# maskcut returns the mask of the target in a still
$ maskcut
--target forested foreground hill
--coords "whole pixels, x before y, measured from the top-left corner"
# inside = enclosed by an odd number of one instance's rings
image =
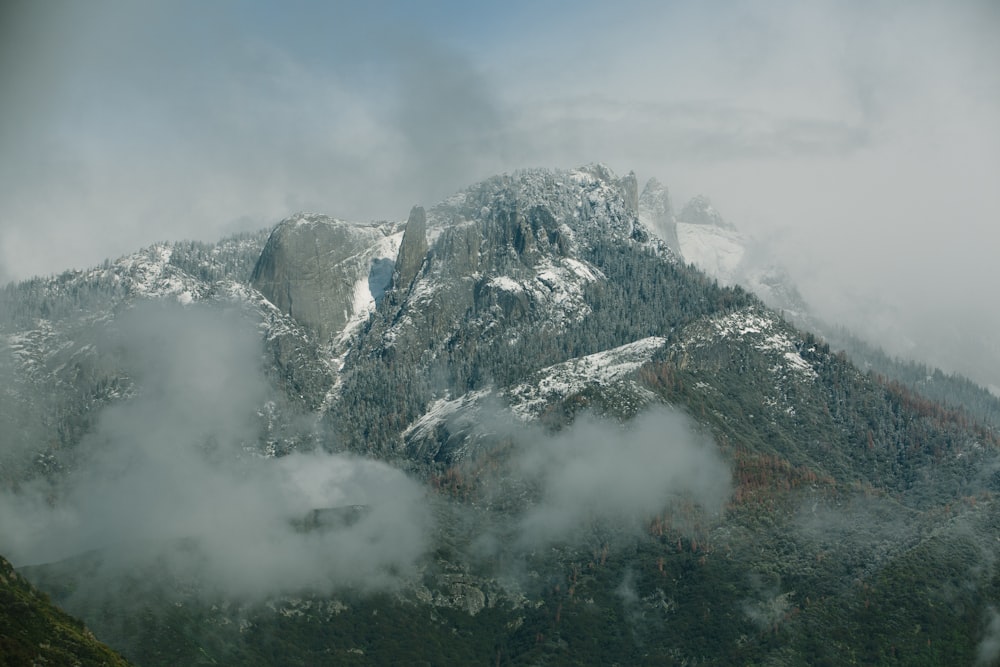
[[[13,566],[0,556],[0,664],[12,667],[40,664],[65,665],[79,665],[83,667],[126,666],[128,662],[101,642],[78,620],[56,608],[45,594],[38,591],[14,570]]]
[[[861,370],[818,337],[798,330],[741,288],[724,288],[682,261],[639,220],[636,179],[593,166],[573,171],[528,171],[492,178],[400,222],[354,224],[314,214],[293,216],[270,232],[208,245],[163,244],[95,270],[6,287],[7,385],[0,407],[5,424],[1,545],[32,566],[21,571],[123,654],[141,664],[991,664],[1000,645],[997,509],[998,434],[981,409],[936,403],[907,384]]]

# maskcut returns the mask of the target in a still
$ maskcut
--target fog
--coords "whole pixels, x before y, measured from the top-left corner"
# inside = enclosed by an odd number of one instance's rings
[[[712,439],[701,432],[684,414],[667,408],[659,408],[640,415],[626,426],[588,416],[581,417],[567,430],[554,436],[530,439],[514,458],[514,469],[537,490],[538,497],[518,521],[515,543],[523,549],[534,549],[561,542],[577,543],[588,541],[601,534],[635,535],[643,531],[652,517],[660,515],[672,505],[695,502],[707,516],[718,515],[731,493],[731,472]]]
[[[238,308],[142,301],[99,328],[96,343],[133,381],[124,399],[102,409],[92,429],[69,455],[65,473],[10,485],[0,496],[0,551],[19,567],[87,555],[99,587],[152,570],[150,581],[174,580],[201,593],[251,598],[298,591],[373,590],[399,585],[420,568],[437,532],[427,486],[384,462],[322,451],[301,452],[275,459],[261,455],[261,414],[273,391],[264,379],[261,337],[251,317]],[[518,561],[522,556],[556,544],[585,545],[633,540],[644,534],[650,519],[680,505],[716,517],[731,494],[731,471],[711,437],[683,414],[667,407],[656,408],[623,425],[586,414],[556,435],[520,422],[494,404],[474,427],[517,443],[492,481],[507,494],[513,486],[527,491],[518,509],[501,517],[506,529],[473,524],[469,538],[479,554],[504,552]]]
[[[392,467],[375,461],[317,452],[267,459],[257,454],[256,412],[268,396],[261,369],[261,347],[257,329],[241,315],[200,307],[141,303],[110,327],[102,344],[120,349],[126,368],[138,388],[134,397],[104,409],[93,432],[80,444],[73,470],[54,487],[41,480],[0,497],[0,550],[18,566],[49,562],[100,549],[102,573],[112,577],[154,566],[204,590],[248,597],[306,589],[321,591],[343,586],[361,590],[394,585],[411,568],[429,544],[431,523],[423,486]],[[312,509],[366,507],[328,520],[308,521]]]
[[[987,611],[986,628],[984,637],[981,641],[977,648],[977,657],[975,665],[980,666],[995,665],[1000,657],[1000,615],[991,605]]]

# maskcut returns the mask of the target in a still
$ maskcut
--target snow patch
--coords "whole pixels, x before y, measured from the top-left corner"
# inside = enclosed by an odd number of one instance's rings
[[[592,282],[605,279],[605,275],[599,270],[582,261],[571,258],[564,258],[562,263],[568,266],[571,271],[584,281],[588,282]]]
[[[679,222],[676,226],[678,241],[683,259],[718,279],[721,284],[730,285],[737,282],[738,271],[745,254],[745,243],[741,235],[736,231],[712,226]]]
[[[622,379],[650,360],[655,352],[665,345],[666,339],[662,337],[649,337],[616,348],[577,358],[551,366],[536,373],[534,380],[517,385],[504,392],[510,402],[512,411],[523,420],[531,420],[547,404],[583,390],[589,385],[607,386]]]
[[[403,440],[408,440],[412,438],[422,438],[431,435],[436,427],[449,419],[454,415],[477,404],[481,400],[490,394],[490,390],[470,391],[456,399],[441,398],[432,402],[425,413],[406,428],[402,433]]]
[[[557,322],[569,321],[580,321],[592,311],[584,298],[584,285],[604,277],[599,270],[582,261],[566,258],[556,262],[548,258],[539,264],[534,281],[528,284],[528,289],[537,302],[548,306],[552,319]]]
[[[778,326],[778,322],[773,314],[751,307],[708,320],[708,330],[701,334],[696,334],[691,341],[695,346],[705,345],[718,338],[733,338],[749,341],[758,351],[778,353],[784,362],[784,366],[811,379],[819,377],[811,364],[802,357],[792,337]],[[780,365],[775,370],[780,370]]]
[[[376,295],[372,293],[369,277],[370,273],[366,271],[359,276],[353,287],[351,310],[348,314],[347,321],[343,329],[337,338],[337,344],[345,344],[369,317],[376,307]],[[370,256],[364,264],[369,270],[374,262],[381,260],[395,261],[402,241],[403,231],[398,231],[379,240],[373,249],[368,252]]]
[[[488,283],[489,286],[502,290],[510,292],[521,292],[525,291],[525,287],[519,282],[507,276],[497,276],[490,279]]]

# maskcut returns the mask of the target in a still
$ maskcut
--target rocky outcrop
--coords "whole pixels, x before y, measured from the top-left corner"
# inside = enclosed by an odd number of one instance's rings
[[[620,188],[621,186],[624,201],[627,208],[635,214],[638,210],[639,202],[638,183],[636,175],[634,171],[630,171],[626,176],[620,179]]]
[[[640,219],[665,241],[668,246],[675,252],[680,254],[680,247],[677,232],[677,228],[668,188],[653,177],[646,184],[641,195],[638,200],[638,208]]]
[[[406,289],[413,282],[423,263],[428,247],[426,235],[426,214],[423,208],[415,205],[411,210],[405,228],[396,261],[393,287]]]
[[[712,205],[708,198],[698,195],[687,202],[677,217],[677,221],[683,223],[705,225],[734,230],[735,226],[725,221],[716,209]]]
[[[399,230],[399,223],[363,224],[348,223],[324,216],[300,214],[280,223],[272,233],[253,271],[251,282],[272,304],[314,333],[320,342],[328,341],[341,333],[360,308],[379,297],[388,285],[389,277],[382,267],[385,260],[394,256]]]

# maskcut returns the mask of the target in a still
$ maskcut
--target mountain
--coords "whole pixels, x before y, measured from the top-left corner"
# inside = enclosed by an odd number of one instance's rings
[[[679,213],[675,213],[668,189],[655,179],[649,179],[639,199],[638,214],[640,219],[684,261],[692,264],[725,285],[740,285],[758,296],[771,308],[781,311],[798,324],[808,329],[816,326],[815,318],[785,270],[770,255],[767,250],[723,218],[706,197],[699,195],[687,202]]]
[[[738,285],[750,291],[801,329],[819,334],[835,349],[844,351],[855,364],[862,368],[883,376],[932,401],[966,410],[976,418],[995,427],[1000,427],[1000,404],[997,393],[978,385],[957,373],[945,373],[924,362],[895,357],[857,335],[818,316],[802,297],[789,274],[776,260],[767,247],[741,232],[721,215],[704,196],[695,196],[675,215],[668,188],[651,178],[639,199],[639,218],[684,261],[692,264],[725,285]]]
[[[25,575],[127,657],[141,664],[845,664],[991,664],[999,645],[996,488],[998,427],[964,406],[935,403],[906,384],[866,371],[745,289],[684,263],[693,249],[734,248],[740,238],[702,198],[674,214],[666,189],[593,165],[570,171],[528,170],[492,178],[396,222],[351,223],[313,213],[293,216],[271,230],[207,244],[164,243],[94,269],[7,286],[0,295],[6,341],[0,411],[4,424],[0,545]],[[716,268],[740,270],[734,253],[712,251]]]

